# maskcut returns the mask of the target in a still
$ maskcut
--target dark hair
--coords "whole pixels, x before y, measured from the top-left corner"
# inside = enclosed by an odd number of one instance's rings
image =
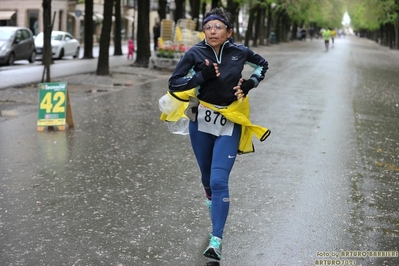
[[[227,29],[231,29],[233,24],[232,15],[231,13],[222,9],[217,7],[218,8],[214,8],[210,11],[205,13],[204,19],[203,21],[203,25],[207,22],[207,18],[211,16],[216,16],[220,17],[222,22],[227,25]]]

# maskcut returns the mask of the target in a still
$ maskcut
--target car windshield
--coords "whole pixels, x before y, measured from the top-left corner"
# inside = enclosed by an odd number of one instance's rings
[[[6,41],[10,39],[13,35],[15,32],[15,30],[14,29],[2,28],[0,26],[0,41]]]
[[[62,40],[62,34],[52,33],[51,38],[53,40]],[[37,39],[43,39],[44,37],[44,36],[43,32],[42,32],[38,34],[36,38]]]
[[[62,35],[58,34],[56,35],[52,35],[51,38],[53,40],[60,40],[58,41],[62,40]]]

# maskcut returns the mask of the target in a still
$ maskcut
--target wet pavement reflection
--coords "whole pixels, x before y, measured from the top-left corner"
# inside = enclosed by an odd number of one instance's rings
[[[335,48],[326,53],[322,40],[290,43],[255,49],[269,60],[270,68],[265,81],[250,93],[253,122],[270,128],[273,134],[263,144],[254,140],[256,153],[239,156],[231,175],[231,207],[223,241],[223,259],[219,262],[204,258],[201,253],[207,246],[210,223],[197,165],[193,156],[188,136],[172,135],[159,119],[158,99],[167,91],[167,75],[139,83],[122,81],[130,85],[117,91],[107,90],[94,97],[82,99],[72,103],[75,126],[64,131],[52,130],[36,131],[36,114],[27,115],[0,123],[0,260],[3,265],[173,265],[316,265],[320,261],[343,260],[361,265],[399,265],[399,259],[394,253],[357,255],[348,251],[398,251],[399,223],[398,201],[399,193],[399,91],[399,52],[387,50],[375,43],[355,37],[336,40]]]

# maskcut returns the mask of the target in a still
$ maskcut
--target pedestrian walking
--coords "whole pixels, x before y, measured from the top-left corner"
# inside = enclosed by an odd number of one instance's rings
[[[153,28],[153,37],[154,47],[154,51],[158,49],[158,39],[160,36],[160,26],[159,22],[156,22]]]
[[[249,105],[248,94],[250,90],[258,86],[259,82],[263,80],[268,67],[268,62],[261,56],[245,46],[234,44],[231,38],[233,31],[232,22],[232,15],[220,8],[214,8],[205,15],[202,26],[206,38],[190,48],[177,65],[169,80],[169,92],[177,98],[183,98],[184,93],[188,95],[189,104],[184,113],[190,118],[189,127],[189,132],[192,148],[201,173],[201,179],[206,198],[206,205],[211,216],[212,230],[208,246],[202,255],[213,259],[220,260],[223,234],[230,206],[229,183],[229,176],[238,153],[254,152],[251,139],[254,134],[262,141],[266,139],[270,133],[269,129],[251,124],[249,120]],[[242,76],[242,70],[247,62],[254,70],[249,78],[245,79]]]
[[[327,26],[323,31],[322,34],[324,40],[326,51],[328,51],[329,47],[329,43],[331,35],[331,32]]]
[[[309,31],[310,38],[312,41],[315,33],[315,30],[312,26]]]
[[[130,38],[128,41],[128,50],[127,59],[130,59],[130,57],[133,61],[134,51],[134,44],[132,40]]]
[[[334,40],[336,36],[336,30],[333,28],[330,32],[331,36],[331,40],[332,48],[334,48]]]

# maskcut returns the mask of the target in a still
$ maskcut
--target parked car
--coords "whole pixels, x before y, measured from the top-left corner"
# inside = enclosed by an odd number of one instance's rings
[[[74,59],[79,56],[80,44],[78,40],[73,37],[70,33],[61,31],[52,31],[51,36],[52,57],[54,58],[61,59],[65,56],[73,56]],[[38,58],[41,58],[43,54],[43,40],[44,36],[43,31],[37,35],[35,39],[36,53]]]
[[[30,29],[23,27],[1,26],[0,29],[0,65],[13,65],[15,60],[27,60],[31,63],[34,63],[36,55],[33,35]]]

